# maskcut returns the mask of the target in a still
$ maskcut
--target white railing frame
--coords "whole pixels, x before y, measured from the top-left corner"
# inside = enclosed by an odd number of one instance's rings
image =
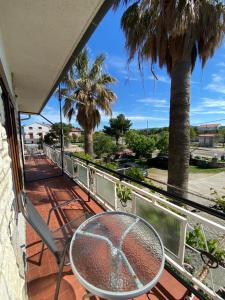
[[[186,230],[188,222],[188,217],[192,218],[198,222],[214,229],[221,230],[225,235],[225,227],[220,224],[213,221],[207,219],[173,203],[166,200],[158,195],[145,190],[140,188],[125,181],[119,179],[97,168],[93,165],[91,165],[91,162],[88,164],[77,158],[71,158],[68,156],[65,158],[70,158],[72,162],[73,168],[73,172],[72,176],[66,169],[67,175],[72,177],[75,182],[76,182],[83,188],[96,200],[107,209],[111,211],[118,209],[118,201],[116,191],[116,183],[119,183],[130,188],[135,197],[135,194],[147,201],[152,205],[163,210],[172,214],[182,220],[182,242],[179,246],[179,254],[180,258],[177,262],[166,253],[166,260],[178,271],[199,288],[201,289],[213,299],[216,300],[223,300],[221,297],[199,280],[186,270],[183,265],[185,246],[186,234]],[[90,173],[90,169],[94,171],[105,179],[115,183],[115,205],[114,207],[96,194],[96,188],[92,192],[89,187],[90,181],[89,175]],[[79,179],[74,173],[74,164],[79,165],[87,169],[87,186],[82,182]],[[54,162],[61,168],[61,165],[59,165],[53,160],[51,151],[58,151],[44,145],[43,149],[45,154]],[[185,216],[186,218],[177,214],[173,211],[169,210],[169,208],[175,210]],[[161,205],[166,205],[166,208]]]

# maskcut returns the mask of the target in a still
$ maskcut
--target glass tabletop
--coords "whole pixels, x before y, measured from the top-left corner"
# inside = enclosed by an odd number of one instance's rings
[[[165,258],[163,245],[161,240],[157,233],[151,225],[141,218],[131,214],[120,212],[106,212],[92,217],[81,224],[74,234],[70,247],[70,259],[72,270],[80,282],[86,289],[94,294],[107,299],[127,299],[141,295],[150,290],[157,282],[163,270]]]

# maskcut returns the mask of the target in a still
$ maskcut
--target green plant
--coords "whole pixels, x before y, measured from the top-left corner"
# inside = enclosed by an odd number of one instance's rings
[[[145,181],[145,178],[143,174],[140,169],[134,167],[129,169],[128,169],[126,173],[126,175],[137,180],[141,181]]]
[[[202,231],[201,227],[198,225],[197,224],[191,232],[187,233],[186,242],[188,245],[198,250],[209,251],[209,253],[214,255],[214,256],[219,262],[223,262],[225,259],[225,249],[220,246],[220,241],[216,239],[209,239],[205,241],[205,238]]]
[[[117,171],[116,170],[118,169],[118,165],[116,163],[110,162],[100,162],[99,164],[111,170]]]
[[[156,135],[146,136],[137,132],[133,130],[132,130],[128,132],[127,133],[125,137],[126,139],[126,143],[130,149],[131,149],[135,152],[137,157],[141,157],[150,158],[152,157],[152,153],[156,148]]]
[[[120,200],[121,204],[125,207],[127,205],[127,201],[132,201],[132,193],[131,189],[121,184],[117,184],[116,189],[117,195]]]
[[[225,195],[220,195],[215,189],[211,187],[210,190],[211,194],[214,198],[214,201],[220,210],[221,209],[225,214]]]
[[[82,158],[86,160],[91,161],[93,160],[92,156],[84,152],[76,152],[72,154],[74,157],[78,157],[82,159]]]
[[[156,146],[157,146],[157,149],[160,150],[160,154],[162,155],[166,155],[168,154],[169,140],[169,135],[168,131],[164,131],[160,133],[160,136]]]
[[[213,157],[212,160],[212,162],[217,162],[218,160],[218,158],[217,157]]]
[[[94,134],[94,153],[98,156],[96,157],[100,158],[103,156],[109,156],[113,154],[116,151],[117,147],[113,141],[111,137],[101,132],[99,132]]]

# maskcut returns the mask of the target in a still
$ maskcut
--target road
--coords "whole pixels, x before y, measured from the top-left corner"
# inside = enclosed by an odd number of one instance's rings
[[[213,188],[222,195],[225,195],[225,172],[221,172],[216,174],[202,173],[198,173],[190,174],[189,177],[189,191],[198,194],[202,195],[207,198],[212,198],[212,196],[210,192],[210,188]],[[158,180],[162,182],[167,183],[167,179],[168,171],[154,168],[151,168],[149,173],[149,177]],[[193,200],[197,202],[208,206],[212,205],[212,202],[206,199],[190,194],[189,196],[191,200]]]
[[[196,156],[200,156],[209,157],[209,158],[217,156],[219,158],[223,155],[225,154],[224,149],[225,148],[219,147],[221,148],[216,147],[212,148],[200,147],[197,148],[191,147],[191,151],[190,151],[192,155]]]

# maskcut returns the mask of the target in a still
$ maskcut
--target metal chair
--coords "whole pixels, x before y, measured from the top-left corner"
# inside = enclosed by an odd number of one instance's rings
[[[73,219],[64,224],[64,225],[53,231],[48,227],[52,213],[56,210],[59,211],[63,207],[76,201],[83,201],[78,198],[67,201],[64,202],[51,208],[48,215],[47,224],[43,219],[31,201],[28,197],[25,192],[21,192],[20,199],[20,208],[22,213],[26,220],[32,227],[40,237],[42,241],[42,247],[40,260],[42,258],[42,254],[44,250],[44,246],[45,244],[55,257],[59,270],[57,277],[56,287],[55,292],[54,300],[58,300],[60,285],[62,277],[63,267],[69,263],[65,263],[66,259],[67,253],[73,233],[81,223],[92,215],[91,211],[86,210],[83,216]]]

